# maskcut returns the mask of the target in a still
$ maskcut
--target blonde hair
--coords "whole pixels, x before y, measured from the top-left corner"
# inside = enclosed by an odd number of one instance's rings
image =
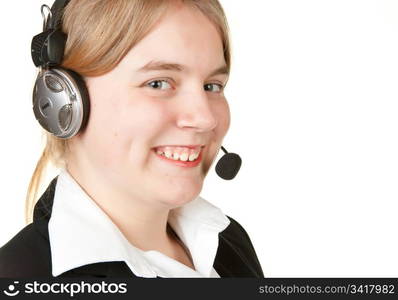
[[[64,59],[61,67],[72,70],[83,76],[99,76],[112,70],[135,45],[148,34],[155,24],[163,15],[170,4],[178,2],[200,10],[216,27],[223,43],[224,56],[229,72],[231,64],[231,56],[229,32],[228,24],[222,7],[218,0],[107,0],[71,0],[64,10],[62,21],[62,29],[68,36],[65,49]],[[51,166],[60,167],[65,167],[64,156],[67,150],[68,144],[67,140],[61,139],[45,132],[45,146],[31,178],[27,193],[25,207],[25,218],[27,223],[32,222],[33,209],[37,199],[37,194],[47,168]]]

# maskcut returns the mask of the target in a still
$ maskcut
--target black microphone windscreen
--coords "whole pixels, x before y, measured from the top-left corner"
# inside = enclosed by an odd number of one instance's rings
[[[237,174],[241,166],[242,162],[240,156],[234,153],[225,153],[218,162],[215,169],[217,174],[217,175],[226,180],[230,180],[234,178]]]

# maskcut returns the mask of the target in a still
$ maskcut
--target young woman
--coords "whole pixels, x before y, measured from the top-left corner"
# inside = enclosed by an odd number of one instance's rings
[[[39,76],[34,92],[35,114],[42,126],[49,131],[46,146],[32,178],[28,194],[27,217],[34,220],[0,249],[0,277],[56,276],[65,277],[81,276],[110,277],[114,276],[163,277],[263,277],[262,269],[248,235],[239,223],[199,196],[205,177],[217,155],[230,124],[230,115],[228,103],[223,93],[230,69],[230,48],[227,24],[222,7],[217,0],[202,1],[196,0],[57,0],[53,6],[46,28],[62,30],[66,38],[58,71]],[[50,38],[56,41],[57,47],[48,46],[39,38],[33,41],[32,48],[35,65],[41,66],[41,73],[55,68],[59,47],[63,36],[58,32]],[[61,168],[59,173],[36,203],[34,199],[42,174],[50,162]],[[56,123],[49,117],[66,92],[79,109],[70,104],[57,110]],[[68,87],[72,83],[77,85],[78,92],[69,92]],[[45,59],[41,48],[36,51],[38,43],[49,52]],[[41,95],[40,88],[50,93],[51,97]]]

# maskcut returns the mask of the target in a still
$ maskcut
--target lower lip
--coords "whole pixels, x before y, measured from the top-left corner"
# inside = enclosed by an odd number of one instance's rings
[[[178,166],[185,167],[195,167],[199,165],[202,159],[202,156],[203,148],[198,157],[195,161],[183,161],[170,159],[162,155],[157,154],[156,151],[155,149],[154,151],[156,156],[163,160]]]

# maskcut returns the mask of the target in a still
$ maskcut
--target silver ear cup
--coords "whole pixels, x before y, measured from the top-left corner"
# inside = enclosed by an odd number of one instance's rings
[[[33,92],[33,110],[36,118],[43,128],[54,135],[61,138],[70,138],[77,134],[82,125],[84,112],[83,111],[83,100],[77,84],[74,78],[67,72],[61,69],[51,69],[42,71],[37,78]]]

